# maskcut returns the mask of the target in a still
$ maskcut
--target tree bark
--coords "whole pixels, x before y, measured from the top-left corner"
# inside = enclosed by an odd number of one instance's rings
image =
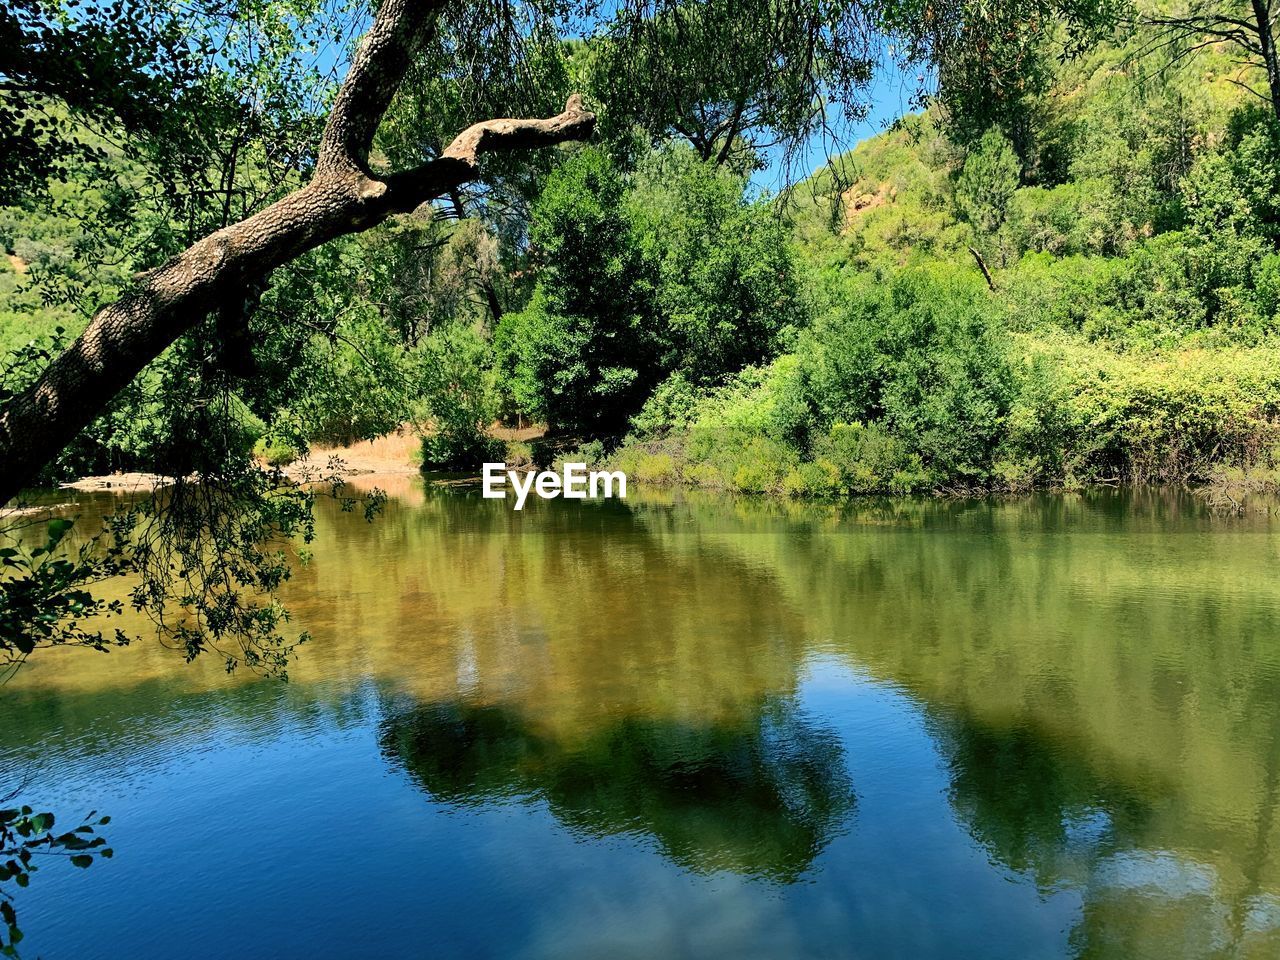
[[[731,154],[735,138],[737,137],[745,106],[745,100],[739,100],[735,105],[734,112],[728,126],[723,145],[716,158],[716,166],[721,166],[727,161]]]
[[[459,135],[440,157],[414,169],[380,177],[369,171],[367,159],[373,136],[417,49],[433,29],[437,13],[448,0],[384,0],[338,93],[321,140],[316,173],[308,184],[241,222],[219,229],[143,277],[134,291],[98,312],[82,335],[49,366],[37,382],[0,411],[0,504],[8,501],[29,483],[143,368],[210,311],[275,268],[335,237],[367,229],[398,213],[408,212],[474,178],[482,153],[545,146],[589,136],[596,120],[575,94],[560,115],[546,119],[497,119],[475,124]]]
[[[968,250],[976,262],[989,288],[993,292],[997,292],[997,288],[993,278],[980,252],[974,246],[969,246]]]
[[[1271,21],[1271,0],[1250,0],[1256,24],[1260,50],[1268,83],[1268,88],[1273,114],[1280,120],[1280,56],[1277,52],[1276,42]]]

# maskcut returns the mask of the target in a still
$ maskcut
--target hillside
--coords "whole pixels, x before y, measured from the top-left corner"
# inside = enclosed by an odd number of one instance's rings
[[[914,114],[832,162],[783,198],[805,276],[812,323],[773,364],[704,391],[674,418],[652,403],[617,460],[644,476],[744,489],[816,495],[951,488],[1019,489],[1100,482],[1203,482],[1229,469],[1265,472],[1274,465],[1280,392],[1279,137],[1273,120],[1236,85],[1242,70],[1224,53],[1211,49],[1175,68],[1159,70],[1130,56],[1137,40],[1062,65],[1049,88],[1023,105],[1017,144],[999,127],[966,144],[954,142],[940,113]]]

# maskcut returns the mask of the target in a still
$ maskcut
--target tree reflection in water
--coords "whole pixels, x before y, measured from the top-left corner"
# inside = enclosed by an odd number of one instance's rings
[[[586,741],[564,744],[544,734],[517,712],[501,707],[454,703],[413,706],[390,712],[382,725],[381,742],[384,752],[436,800],[468,806],[508,799],[541,800],[566,827],[585,836],[645,835],[673,862],[699,873],[725,870],[787,884],[801,877],[832,838],[847,827],[857,802],[845,767],[843,749],[833,734],[808,722],[789,701],[774,700],[765,703],[754,725],[699,727],[651,718],[622,718],[593,732]]]

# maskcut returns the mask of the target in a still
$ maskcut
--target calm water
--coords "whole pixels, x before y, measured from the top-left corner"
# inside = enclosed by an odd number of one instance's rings
[[[110,813],[115,858],[84,871],[53,863],[19,897],[27,955],[49,958],[305,957],[643,957],[1088,958],[1278,957],[1280,941],[1280,519],[1210,517],[1187,496],[1105,493],[1001,502],[863,504],[837,509],[685,497],[592,504],[532,501],[522,515],[468,493],[406,488],[375,523],[324,508],[314,557],[288,590],[297,625],[314,633],[287,685],[224,676],[215,663],[188,667],[152,643],[103,656],[73,650],[45,655],[0,691],[0,786],[70,815],[94,808]]]

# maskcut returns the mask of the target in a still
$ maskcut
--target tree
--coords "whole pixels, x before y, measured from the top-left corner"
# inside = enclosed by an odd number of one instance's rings
[[[624,7],[608,34],[588,51],[588,88],[603,104],[602,124],[606,139],[623,135],[636,123],[657,142],[673,135],[686,140],[703,160],[750,169],[758,162],[756,150],[781,143],[795,144],[826,126],[828,106],[840,108],[853,118],[865,114],[862,94],[876,66],[879,4],[841,1],[816,3],[782,0],[743,3],[730,0],[644,0]]]
[[[974,3],[969,0],[907,0],[891,5],[885,14],[888,27],[899,40],[898,58],[906,64],[931,64],[935,69],[937,98],[945,109],[952,134],[962,144],[976,142],[995,124],[1010,139],[1025,167],[1032,171],[1036,163],[1034,136],[1036,100],[1052,81],[1051,60],[1077,55],[1115,25],[1119,0],[1009,0],[999,3]]]
[[[997,128],[992,128],[982,138],[966,159],[956,184],[956,201],[960,213],[980,235],[992,235],[1004,221],[1009,203],[1020,182],[1020,163],[1009,141]]]
[[[319,144],[314,174],[309,183],[242,221],[216,231],[141,278],[133,292],[98,312],[84,333],[25,392],[9,400],[0,416],[0,499],[9,500],[128,383],[180,335],[220,303],[243,300],[245,289],[261,283],[274,268],[337,236],[370,228],[397,213],[408,212],[476,177],[483,154],[550,145],[588,136],[596,118],[573,96],[561,114],[547,119],[479,121],[458,135],[437,159],[394,173],[375,172],[368,159],[375,131],[419,47],[433,32],[445,1],[390,0],[382,4],[339,90]]]
[[[656,263],[659,306],[668,331],[663,370],[679,369],[694,383],[711,383],[750,365],[774,358],[788,334],[803,326],[806,312],[799,288],[798,274],[785,224],[770,199],[748,202],[746,177],[702,159],[689,147],[676,143],[645,158],[638,167],[626,202],[647,258]]]
[[[192,59],[177,22],[164,4],[153,0],[124,0],[111,4],[93,4],[64,17],[61,4],[50,0],[12,0],[0,8],[0,153],[6,174],[0,184],[0,204],[10,203],[26,194],[42,191],[50,178],[66,175],[68,161],[102,157],[102,149],[76,132],[75,123],[112,124],[142,139],[165,128],[171,108],[193,85]]]
[[[249,202],[237,223],[224,204],[226,224],[142,276],[125,296],[101,309],[81,336],[25,392],[8,400],[0,416],[0,499],[10,499],[145,367],[182,335],[215,314],[221,321],[211,333],[230,376],[243,369],[235,354],[245,352],[244,320],[272,271],[335,237],[358,232],[452,192],[481,175],[480,158],[584,137],[594,128],[595,116],[574,96],[559,115],[541,120],[478,120],[430,158],[389,172],[371,160],[374,135],[411,68],[441,53],[450,70],[467,71],[479,61],[492,78],[520,68],[517,38],[557,32],[566,11],[596,16],[593,5],[533,0],[499,9],[475,8],[458,0],[389,0],[381,4],[336,96],[316,148],[299,157],[309,180],[260,210]],[[971,56],[991,64],[993,37],[1061,15],[1073,24],[1090,23],[1105,0],[1022,0],[995,16],[988,5],[956,0],[941,7],[918,0],[889,4],[873,0],[757,0],[739,5],[707,0],[629,0],[609,12],[607,52],[625,76],[640,80],[653,69],[652,101],[665,106],[652,118],[653,131],[701,111],[720,132],[699,138],[718,158],[754,115],[767,135],[794,145],[825,126],[832,108],[856,117],[865,106],[860,95],[882,50],[891,42],[906,60],[945,63]],[[52,15],[53,0],[22,0],[21,9],[42,15],[2,21],[15,50],[33,46],[26,39],[58,35],[50,26],[93,18]],[[236,168],[238,138],[233,134],[223,167],[230,177]],[[136,74],[141,80],[164,76],[144,62]],[[255,104],[248,115],[271,115],[272,103]],[[727,88],[703,84],[721,73],[730,79]],[[49,96],[71,98],[76,89],[51,89]],[[48,57],[35,76],[56,74]],[[610,122],[630,112],[623,97]],[[19,70],[5,59],[6,79]],[[215,13],[228,7],[210,2],[207,9]]]
[[[582,435],[615,430],[637,409],[657,379],[661,332],[655,294],[653,265],[644,255],[623,203],[624,185],[620,172],[604,152],[590,147],[577,154],[552,175],[534,208],[530,240],[539,264],[538,281],[527,309],[505,316],[496,333],[498,349],[507,364],[517,405],[535,416],[545,417],[553,427]]]
[[[1257,68],[1264,74],[1266,89],[1262,92],[1243,79],[1232,81],[1269,105],[1274,116],[1280,120],[1280,54],[1277,50],[1277,22],[1280,18],[1280,6],[1273,0],[1187,0],[1186,5],[1152,11],[1138,10],[1135,17],[1137,24],[1155,27],[1152,38],[1144,47],[1143,54],[1169,49],[1171,62],[1177,62],[1204,48],[1218,44],[1228,44],[1244,57],[1243,64]]]

